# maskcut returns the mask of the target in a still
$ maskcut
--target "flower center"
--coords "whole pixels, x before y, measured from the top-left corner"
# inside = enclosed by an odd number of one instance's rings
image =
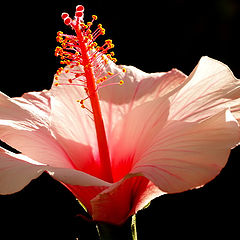
[[[61,47],[57,47],[54,54],[61,57],[61,64],[67,64],[69,67],[64,70],[63,68],[59,68],[55,77],[55,85],[73,85],[81,87],[84,87],[86,94],[86,98],[77,101],[81,104],[81,108],[86,108],[84,104],[85,100],[89,99],[91,104],[92,110],[88,109],[93,115],[96,131],[99,152],[100,162],[102,169],[102,178],[109,182],[113,182],[112,172],[107,139],[100,107],[99,99],[97,91],[101,87],[114,84],[122,84],[123,82],[107,84],[106,82],[117,75],[110,72],[105,73],[105,70],[110,61],[116,62],[116,58],[113,58],[114,54],[113,52],[108,53],[108,51],[114,47],[111,40],[106,40],[104,44],[100,47],[95,41],[99,36],[105,34],[105,30],[100,23],[96,30],[92,32],[91,27],[96,19],[97,21],[97,16],[93,15],[92,17],[92,21],[85,24],[83,20],[84,12],[84,7],[81,5],[77,5],[74,19],[70,18],[68,13],[63,13],[62,18],[65,24],[71,27],[75,31],[76,35],[69,35],[58,32],[57,37],[57,41],[61,43]],[[63,72],[67,73],[70,72],[68,82],[61,82],[59,77]],[[123,67],[123,72],[127,71]]]

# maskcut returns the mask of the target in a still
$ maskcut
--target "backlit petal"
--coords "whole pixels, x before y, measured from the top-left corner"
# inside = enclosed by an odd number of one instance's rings
[[[194,70],[183,85],[179,87],[175,94],[170,98],[171,106],[170,114],[169,118],[175,120],[197,121],[205,119],[217,113],[226,108],[230,108],[234,115],[236,112],[236,117],[239,118],[240,104],[240,81],[236,79],[230,69],[222,63],[216,60],[206,57],[202,57],[198,64]]]
[[[46,170],[51,176],[57,180],[67,184],[82,186],[108,187],[112,185],[95,177],[94,177],[83,172],[72,169],[52,167],[44,164],[40,164],[37,162],[21,154],[15,154],[8,151],[0,147],[0,194],[10,194],[19,191],[25,187],[32,180],[38,177]]]
[[[112,186],[96,196],[95,198],[91,200],[92,212],[92,216],[95,221],[101,221],[109,223],[118,225],[124,223],[128,217],[134,214],[139,210],[146,206],[151,200],[163,194],[158,188],[147,179],[143,177],[131,177],[124,179],[119,182],[112,185]]]
[[[85,173],[81,171],[79,171],[72,169],[62,168],[52,167],[48,166],[46,170],[51,176],[57,180],[62,182],[66,184],[76,185],[81,186],[103,186],[107,187],[111,186],[111,184],[100,179]]]
[[[19,151],[23,154],[41,163],[46,163],[53,166],[64,167],[72,167],[72,164],[64,151],[52,135],[49,126],[50,101],[47,93],[43,92],[27,93],[23,97],[17,98],[10,98],[2,93],[0,93],[0,139]]]
[[[143,104],[137,107],[123,117],[123,119],[117,123],[114,129],[109,137],[109,146],[111,155],[113,176],[115,181],[118,181],[130,171],[138,154],[149,146],[156,135],[162,128],[166,123],[168,117],[169,107],[169,103],[167,98],[163,97]]]
[[[146,73],[132,66],[118,66],[114,64],[109,64],[109,70],[113,73],[118,75],[108,82],[109,84],[113,83],[117,83],[121,80],[124,80],[124,84],[120,86],[121,85],[111,85],[107,87],[103,87],[99,90],[99,94],[101,102],[101,107],[106,129],[108,136],[112,130],[115,126],[117,122],[123,118],[123,116],[129,112],[136,107],[146,102],[151,101],[158,98],[163,96],[172,91],[180,85],[185,81],[186,77],[183,73],[175,69],[165,73]],[[126,73],[122,72],[122,67],[126,68]]]
[[[96,164],[98,159],[97,157],[98,153],[97,143],[94,122],[92,119],[91,113],[81,107],[77,100],[86,97],[82,91],[84,87],[72,86],[60,85],[56,87],[53,85],[50,91],[51,97],[51,110],[50,124],[51,130],[56,139],[70,158],[75,168],[86,172],[93,175],[98,176],[99,174],[99,169]],[[60,77],[64,78],[64,75]],[[62,78],[61,81],[65,81]]]
[[[38,177],[43,173],[45,169],[45,165],[38,164],[38,163],[30,159],[23,155],[19,154],[15,154],[0,148],[0,194],[9,194],[14,193],[23,189],[26,185],[30,183],[30,181]]]
[[[153,144],[142,155],[132,171],[134,173],[141,173],[158,186],[162,191],[170,193],[179,192],[204,185],[215,177],[226,164],[231,148],[235,147],[240,142],[240,133],[238,124],[228,109],[227,111],[223,111],[208,119],[199,123],[193,123],[178,121],[170,121],[158,134],[158,138],[155,139]]]
[[[100,100],[104,101],[118,105],[131,104],[135,104],[139,101],[138,105],[145,102],[152,100],[165,95],[175,89],[185,81],[187,77],[183,73],[176,69],[172,69],[171,71],[167,72],[147,73],[140,70],[135,67],[122,65],[109,64],[109,68],[105,69],[113,73],[114,74],[119,74],[111,80],[109,80],[109,83],[118,83],[122,80],[124,80],[124,84],[120,86],[118,85],[114,85],[107,87],[102,87],[99,91]],[[122,72],[122,68],[126,68],[126,72]]]

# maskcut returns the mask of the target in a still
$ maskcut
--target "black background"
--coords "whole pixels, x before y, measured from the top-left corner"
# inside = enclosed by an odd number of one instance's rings
[[[239,0],[222,0],[194,1],[180,0],[158,1],[111,1],[107,0],[93,1],[89,0],[75,1],[47,1],[6,2],[1,6],[1,56],[2,60],[1,91],[12,97],[19,96],[25,92],[49,89],[59,61],[54,55],[56,31],[62,30],[70,32],[63,24],[60,16],[62,12],[68,12],[73,15],[76,4],[81,4],[85,6],[85,19],[90,20],[92,14],[96,14],[99,22],[106,28],[105,38],[111,38],[115,46],[115,51],[119,64],[133,65],[147,72],[167,71],[173,68],[178,68],[188,75],[192,70],[202,55],[207,55],[226,63],[234,73],[236,77],[240,78],[239,44],[240,4]],[[157,239],[172,239],[176,238],[189,239],[212,237],[216,239],[226,233],[231,240],[230,235],[239,236],[239,182],[239,147],[232,151],[229,161],[219,176],[203,188],[173,195],[166,195],[152,201],[150,207],[137,213],[137,223],[139,240],[151,239],[150,235]],[[7,196],[0,196],[0,239],[60,239],[71,240],[76,238],[83,239],[95,239],[95,228],[75,216],[82,211],[72,194],[59,183],[51,179],[46,173],[39,178],[33,181],[21,192]]]

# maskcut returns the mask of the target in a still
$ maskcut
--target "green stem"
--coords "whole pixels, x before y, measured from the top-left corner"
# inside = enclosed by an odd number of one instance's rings
[[[97,228],[100,240],[128,240],[132,239],[133,240],[137,240],[136,220],[136,216],[134,214],[134,216],[121,226],[113,225],[101,222],[97,224]]]

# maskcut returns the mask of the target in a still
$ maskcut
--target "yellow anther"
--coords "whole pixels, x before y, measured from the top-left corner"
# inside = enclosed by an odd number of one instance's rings
[[[113,75],[113,73],[109,71],[108,70],[108,75],[111,76]]]
[[[92,26],[92,22],[87,22],[87,24],[90,28]]]
[[[124,72],[126,72],[126,68],[122,68],[122,72],[126,73]]]
[[[122,80],[120,80],[119,84],[122,85],[124,84],[124,81]]]
[[[106,42],[104,43],[108,44],[112,44],[112,40],[110,39],[108,39],[104,41]]]
[[[59,36],[57,36],[56,39],[57,42],[62,43],[63,42],[63,38]]]
[[[105,29],[103,27],[101,30],[101,34],[104,35],[105,35]]]
[[[92,18],[95,20],[97,20],[98,17],[96,15],[92,15]]]
[[[111,56],[114,56],[116,54],[113,52],[114,51],[110,52]]]
[[[57,81],[54,85],[57,87],[58,85],[59,87],[59,83]]]
[[[91,31],[88,35],[88,37],[91,41],[93,38],[93,37],[91,33]]]

